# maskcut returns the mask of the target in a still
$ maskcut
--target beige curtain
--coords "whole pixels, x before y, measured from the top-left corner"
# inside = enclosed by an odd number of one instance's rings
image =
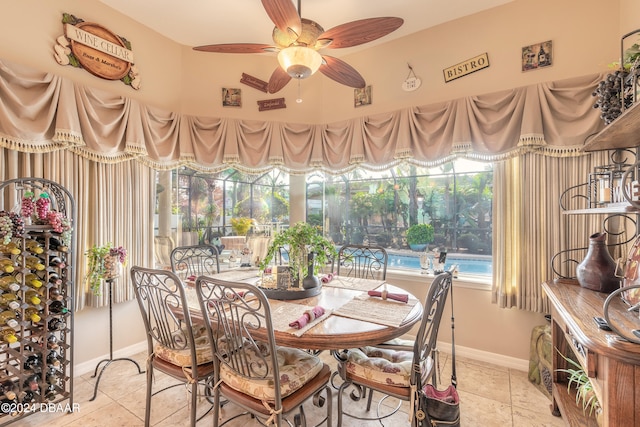
[[[535,153],[530,153],[503,161],[494,164],[493,221],[495,225],[493,235],[493,248],[494,264],[492,301],[502,307],[515,308],[539,312],[548,312],[548,303],[542,293],[540,284],[555,277],[574,277],[576,264],[584,258],[591,234],[602,230],[609,233],[609,244],[627,241],[631,238],[623,232],[629,224],[624,223],[625,219],[603,223],[604,215],[565,215],[560,205],[562,193],[573,187],[561,200],[565,210],[579,209],[587,207],[585,198],[573,197],[577,194],[587,194],[584,184],[588,182],[588,175],[597,166],[610,163],[608,152],[597,152],[586,155],[571,157],[553,157]],[[615,258],[625,253],[625,245],[611,251]]]
[[[128,254],[128,265],[153,265],[153,215],[155,203],[155,171],[138,162],[128,161],[115,164],[99,163],[79,156],[69,151],[63,150],[40,154],[23,153],[13,150],[0,148],[0,181],[22,177],[40,177],[55,181],[70,191],[76,201],[77,213],[73,224],[76,234],[72,260],[75,288],[75,307],[78,311],[86,305],[101,306],[108,304],[107,291],[95,297],[84,281],[86,273],[86,261],[83,253],[93,245],[102,245],[112,241],[113,245],[126,247]],[[114,302],[120,302],[134,298],[133,290],[125,267],[125,274],[115,282],[113,290]],[[0,195],[5,199],[6,207],[12,208],[16,201],[13,195]]]

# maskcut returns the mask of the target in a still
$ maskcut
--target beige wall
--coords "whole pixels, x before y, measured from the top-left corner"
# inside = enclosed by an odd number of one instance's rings
[[[80,83],[137,99],[144,103],[187,114],[292,122],[317,123],[330,122],[494,91],[603,71],[619,57],[619,39],[622,34],[640,26],[640,7],[638,0],[521,0],[424,31],[420,33],[342,58],[358,69],[373,88],[373,105],[353,108],[353,90],[337,84],[319,74],[301,83],[302,104],[297,104],[298,88],[294,81],[273,97],[238,83],[243,72],[267,81],[276,64],[275,57],[268,55],[224,55],[195,52],[188,47],[180,46],[115,12],[94,0],[23,0],[2,3],[3,23],[0,27],[0,58],[64,76]],[[53,59],[52,50],[56,37],[62,33],[61,12],[69,12],[85,20],[101,24],[131,41],[142,79],[142,90],[135,91],[121,83],[102,80],[76,68],[59,66]],[[532,326],[543,321],[541,315],[515,310],[503,310],[490,303],[490,292],[460,287],[456,292],[457,344],[463,348],[523,361],[528,358],[528,338]],[[87,308],[75,316],[76,363],[80,371],[89,369],[108,352],[108,310]],[[144,336],[136,304],[132,301],[114,307],[114,349],[125,349],[142,341]],[[520,69],[521,46],[550,40],[554,42],[554,66],[524,73]],[[442,69],[487,51],[491,64],[489,68],[445,84],[442,75]],[[243,94],[243,108],[222,108],[221,87],[241,87]],[[287,109],[258,113],[256,100],[282,96],[286,98]],[[423,85],[415,92],[403,92],[400,86],[408,74],[407,63],[411,64]],[[397,282],[419,295],[425,290],[424,277],[396,277]]]

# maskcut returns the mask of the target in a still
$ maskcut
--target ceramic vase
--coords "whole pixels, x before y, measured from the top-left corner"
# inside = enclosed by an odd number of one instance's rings
[[[306,277],[302,281],[302,287],[305,289],[311,289],[316,287],[320,285],[320,279],[314,275],[313,253],[309,253],[308,258],[308,271]]]
[[[606,242],[607,235],[604,231],[590,235],[590,242],[587,254],[583,261],[577,267],[576,272],[577,280],[582,287],[592,290],[609,294],[620,287],[620,278],[616,277],[615,273],[616,269],[616,264],[609,252]]]

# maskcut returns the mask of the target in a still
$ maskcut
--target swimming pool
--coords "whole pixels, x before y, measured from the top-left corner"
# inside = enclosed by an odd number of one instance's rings
[[[490,276],[492,275],[492,258],[489,256],[477,256],[453,253],[447,255],[445,269],[448,269],[450,265],[457,264],[459,273],[464,274]],[[411,269],[420,270],[420,261],[418,253],[414,255],[409,253],[397,253],[388,251],[388,258],[389,256],[387,267],[391,269]]]

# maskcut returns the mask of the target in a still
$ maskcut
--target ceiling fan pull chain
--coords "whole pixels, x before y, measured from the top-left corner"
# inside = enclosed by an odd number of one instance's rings
[[[302,80],[298,79],[298,96],[296,100],[297,103],[302,103],[301,92],[301,81]]]

